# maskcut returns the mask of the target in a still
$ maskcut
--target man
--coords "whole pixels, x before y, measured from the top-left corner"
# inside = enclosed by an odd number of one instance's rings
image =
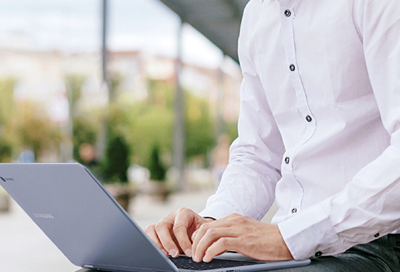
[[[238,127],[239,136],[231,146],[229,164],[216,193],[208,200],[206,209],[198,215],[185,208],[169,215],[158,223],[147,228],[146,232],[165,253],[176,257],[181,250],[196,261],[209,261],[215,256],[227,250],[233,250],[260,260],[275,260],[313,258],[311,266],[284,271],[399,271],[400,237],[391,233],[400,232],[400,3],[396,0],[251,0],[244,13],[239,41],[239,56],[244,79],[241,91],[241,110]],[[259,222],[275,199],[279,207],[271,225]]]

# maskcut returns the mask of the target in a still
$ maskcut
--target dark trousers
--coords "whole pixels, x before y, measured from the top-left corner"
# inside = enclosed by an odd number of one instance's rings
[[[334,256],[321,257],[313,259],[310,265],[303,267],[274,270],[281,272],[400,272],[400,234],[389,235],[363,245],[358,245],[353,247],[341,254]]]

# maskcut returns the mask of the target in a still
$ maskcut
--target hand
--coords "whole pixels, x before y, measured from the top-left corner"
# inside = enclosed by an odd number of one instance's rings
[[[192,254],[192,246],[191,235],[205,223],[209,222],[211,220],[206,219],[189,209],[185,208],[182,208],[177,211],[168,215],[156,224],[147,226],[145,232],[162,251],[167,255],[169,254],[174,257],[178,256],[180,252],[184,253],[191,258]]]
[[[194,261],[199,262],[203,260],[205,262],[210,262],[212,258],[227,251],[235,251],[254,259],[266,261],[277,260],[287,260],[293,258],[284,241],[280,233],[278,226],[260,222],[254,219],[236,214],[232,214],[219,220],[203,225],[192,235],[193,244],[192,249]]]

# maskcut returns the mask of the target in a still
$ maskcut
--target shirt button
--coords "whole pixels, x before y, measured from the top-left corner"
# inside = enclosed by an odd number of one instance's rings
[[[306,118],[307,121],[310,122],[312,121],[312,117],[309,115],[307,115]]]
[[[289,156],[288,158],[287,156],[284,160],[286,164],[289,164],[290,160]]]
[[[323,254],[321,253],[323,252],[319,251],[315,253],[315,257],[319,257]]]
[[[289,67],[289,68],[291,71],[295,71],[295,65],[293,64],[292,63]]]
[[[381,234],[377,233],[373,236],[376,238],[380,236],[379,235]]]
[[[297,208],[293,208],[291,211],[293,214],[296,213],[297,213]]]
[[[287,9],[288,10],[285,10],[284,14],[286,17],[290,17],[291,15],[291,11]]]

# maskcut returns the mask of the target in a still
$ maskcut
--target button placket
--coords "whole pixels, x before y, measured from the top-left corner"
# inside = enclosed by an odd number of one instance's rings
[[[306,129],[302,138],[296,145],[291,147],[284,156],[289,158],[289,164],[284,160],[285,164],[282,173],[288,177],[287,181],[292,195],[290,206],[289,214],[293,214],[295,208],[297,213],[301,209],[304,193],[302,185],[293,172],[293,158],[296,154],[297,150],[309,140],[315,132],[315,126],[316,124],[312,113],[309,108],[306,94],[300,77],[298,63],[297,65],[293,24],[295,16],[296,16],[295,11],[291,6],[293,2],[289,0],[284,0],[280,2],[281,16],[282,35],[288,70],[290,74],[290,80],[295,91],[299,111],[302,115],[304,121],[310,123],[306,127]]]
[[[292,84],[296,92],[296,96],[298,100],[299,109],[305,118],[313,116],[309,108],[306,94],[300,77],[298,63],[297,65],[296,57],[295,42],[294,37],[293,20],[295,16],[294,10],[286,5],[290,5],[290,1],[283,1],[281,4],[281,9],[282,15],[281,19],[282,27],[282,33],[285,52],[288,68],[289,66],[289,72],[291,72],[290,79],[291,77]],[[290,14],[290,16],[286,16]]]

